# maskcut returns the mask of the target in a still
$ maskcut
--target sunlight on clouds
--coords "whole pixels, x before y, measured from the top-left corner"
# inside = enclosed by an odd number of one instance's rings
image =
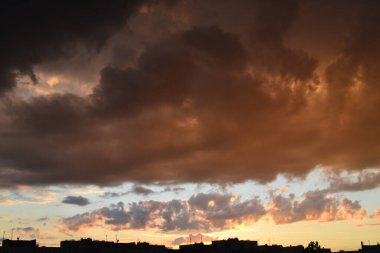
[[[53,87],[61,81],[59,77],[55,76],[51,76],[53,77],[49,77],[46,81],[47,84],[51,87]]]
[[[36,72],[37,79],[37,83],[33,84],[29,77],[21,76],[17,77],[17,84],[16,88],[12,92],[12,96],[20,98],[27,101],[31,98],[41,96],[47,96],[55,94],[64,94],[69,93],[77,95],[83,97],[87,96],[91,94],[96,83],[90,83],[71,76],[53,75],[46,74],[42,72],[37,69]]]
[[[6,190],[2,192],[2,196],[0,198],[0,205],[14,205],[29,204],[33,204],[42,205],[54,202],[57,200],[56,197],[57,193],[52,191],[25,186],[18,186],[16,190]]]

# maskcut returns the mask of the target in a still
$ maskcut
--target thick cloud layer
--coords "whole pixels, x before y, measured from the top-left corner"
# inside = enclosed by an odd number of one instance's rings
[[[28,75],[33,82],[37,82],[38,77],[34,74],[33,67],[39,64],[62,57],[67,57],[76,52],[75,47],[77,43],[82,43],[99,49],[114,32],[117,28],[121,28],[125,23],[127,18],[132,14],[142,1],[112,1],[112,2],[100,0],[94,1],[48,1],[42,0],[33,2],[29,1],[18,0],[16,1],[6,1],[1,4],[1,11],[0,16],[2,41],[0,51],[2,56],[0,62],[0,95],[4,92],[11,89],[16,83],[15,78],[20,75]]]
[[[378,16],[379,6],[378,1],[320,1],[316,2],[280,1],[211,1],[180,1],[170,5],[155,2],[144,6],[130,21],[130,37],[142,42],[137,47],[133,40],[117,41],[125,46],[124,51],[135,51],[135,62],[126,57],[124,65],[122,55],[111,57],[100,74],[100,79],[90,96],[85,97],[67,93],[33,97],[26,100],[8,98],[3,100],[0,117],[0,186],[7,187],[22,184],[88,183],[102,185],[118,184],[127,181],[150,183],[155,182],[238,182],[250,179],[266,182],[273,179],[280,173],[302,176],[319,164],[337,170],[360,170],[380,167],[380,133],[377,109],[380,105],[379,73],[377,69],[380,65]],[[75,40],[94,41],[108,37],[136,8],[135,4],[124,6],[125,0],[122,7],[107,5],[104,17],[82,21],[85,27],[52,26],[57,31],[40,54],[45,60],[45,49],[57,57],[61,55],[58,49],[62,42]],[[32,61],[26,52],[37,52],[39,47],[32,51],[20,45],[21,51],[12,58],[29,66],[23,70],[18,62],[9,61],[10,66],[24,73],[31,73],[31,66],[41,61]],[[40,34],[49,28],[41,28],[30,42],[31,48]],[[158,34],[154,31],[164,23],[166,28]],[[26,34],[15,32],[17,40]],[[371,185],[376,188],[379,184],[377,178]],[[310,20],[309,15],[323,17]],[[68,9],[65,13],[77,16]],[[219,214],[213,214],[215,223]]]
[[[186,200],[154,201],[150,200],[130,203],[126,208],[122,202],[103,208],[62,219],[58,224],[61,231],[66,233],[82,231],[95,226],[105,226],[115,230],[130,229],[156,229],[167,232],[176,231],[212,231],[235,227],[244,224],[251,224],[267,216],[277,224],[291,223],[299,221],[314,220],[325,222],[339,220],[363,219],[367,218],[367,214],[358,201],[352,201],[346,198],[342,199],[319,192],[308,192],[300,199],[295,199],[293,194],[287,197],[282,195],[272,196],[270,203],[266,206],[256,197],[243,201],[238,196],[230,194],[208,193],[201,193],[193,196]],[[178,238],[175,243],[181,243],[186,239]],[[200,241],[199,237],[195,240]]]

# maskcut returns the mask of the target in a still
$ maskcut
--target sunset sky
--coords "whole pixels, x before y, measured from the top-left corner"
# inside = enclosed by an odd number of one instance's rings
[[[36,239],[40,245],[57,246],[61,240],[91,237],[98,240],[143,241],[175,247],[185,243],[237,237],[241,239],[258,240],[260,244],[306,245],[313,240],[333,250],[360,248],[360,241],[373,244],[380,240],[380,0],[260,0],[193,0],[33,1],[2,1],[0,11],[1,33],[0,54],[0,231],[7,238]]]

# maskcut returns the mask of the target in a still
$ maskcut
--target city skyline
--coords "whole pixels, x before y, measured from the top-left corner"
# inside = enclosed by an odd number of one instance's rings
[[[176,248],[168,247],[164,245],[156,245],[145,242],[121,242],[115,237],[115,241],[101,240],[94,240],[91,238],[82,238],[79,240],[67,240],[61,241],[58,247],[52,247],[40,246],[36,240],[21,240],[3,239],[3,244],[0,248],[0,252],[5,253],[19,252],[26,253],[32,252],[35,253],[41,252],[48,253],[67,252],[71,253],[76,252],[113,252],[117,253],[124,252],[208,252],[249,252],[270,253],[274,252],[281,253],[332,253],[331,249],[321,246],[318,241],[310,241],[307,246],[299,245],[291,245],[287,246],[275,244],[270,244],[260,245],[258,241],[248,240],[240,240],[237,238],[231,238],[220,240],[213,240],[208,243],[203,243],[202,238],[200,242],[191,242],[191,237],[189,243],[182,243]],[[376,253],[380,248],[380,243],[372,245],[361,242],[360,245],[361,247],[356,250],[345,251],[339,250],[339,252],[355,253],[359,252],[364,253]]]

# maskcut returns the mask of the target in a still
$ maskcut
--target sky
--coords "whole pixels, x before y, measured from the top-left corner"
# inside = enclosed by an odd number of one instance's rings
[[[0,48],[0,224],[4,238],[36,239],[40,245],[57,246],[60,241],[89,237],[99,240],[142,241],[176,247],[181,244],[237,237],[248,240],[258,240],[259,244],[307,245],[311,241],[319,241],[321,245],[335,250],[360,248],[360,241],[370,244],[380,241],[380,118],[380,70],[380,2],[373,0],[290,0],[244,1],[215,0],[75,1],[17,1],[1,2],[0,17],[2,38]]]

